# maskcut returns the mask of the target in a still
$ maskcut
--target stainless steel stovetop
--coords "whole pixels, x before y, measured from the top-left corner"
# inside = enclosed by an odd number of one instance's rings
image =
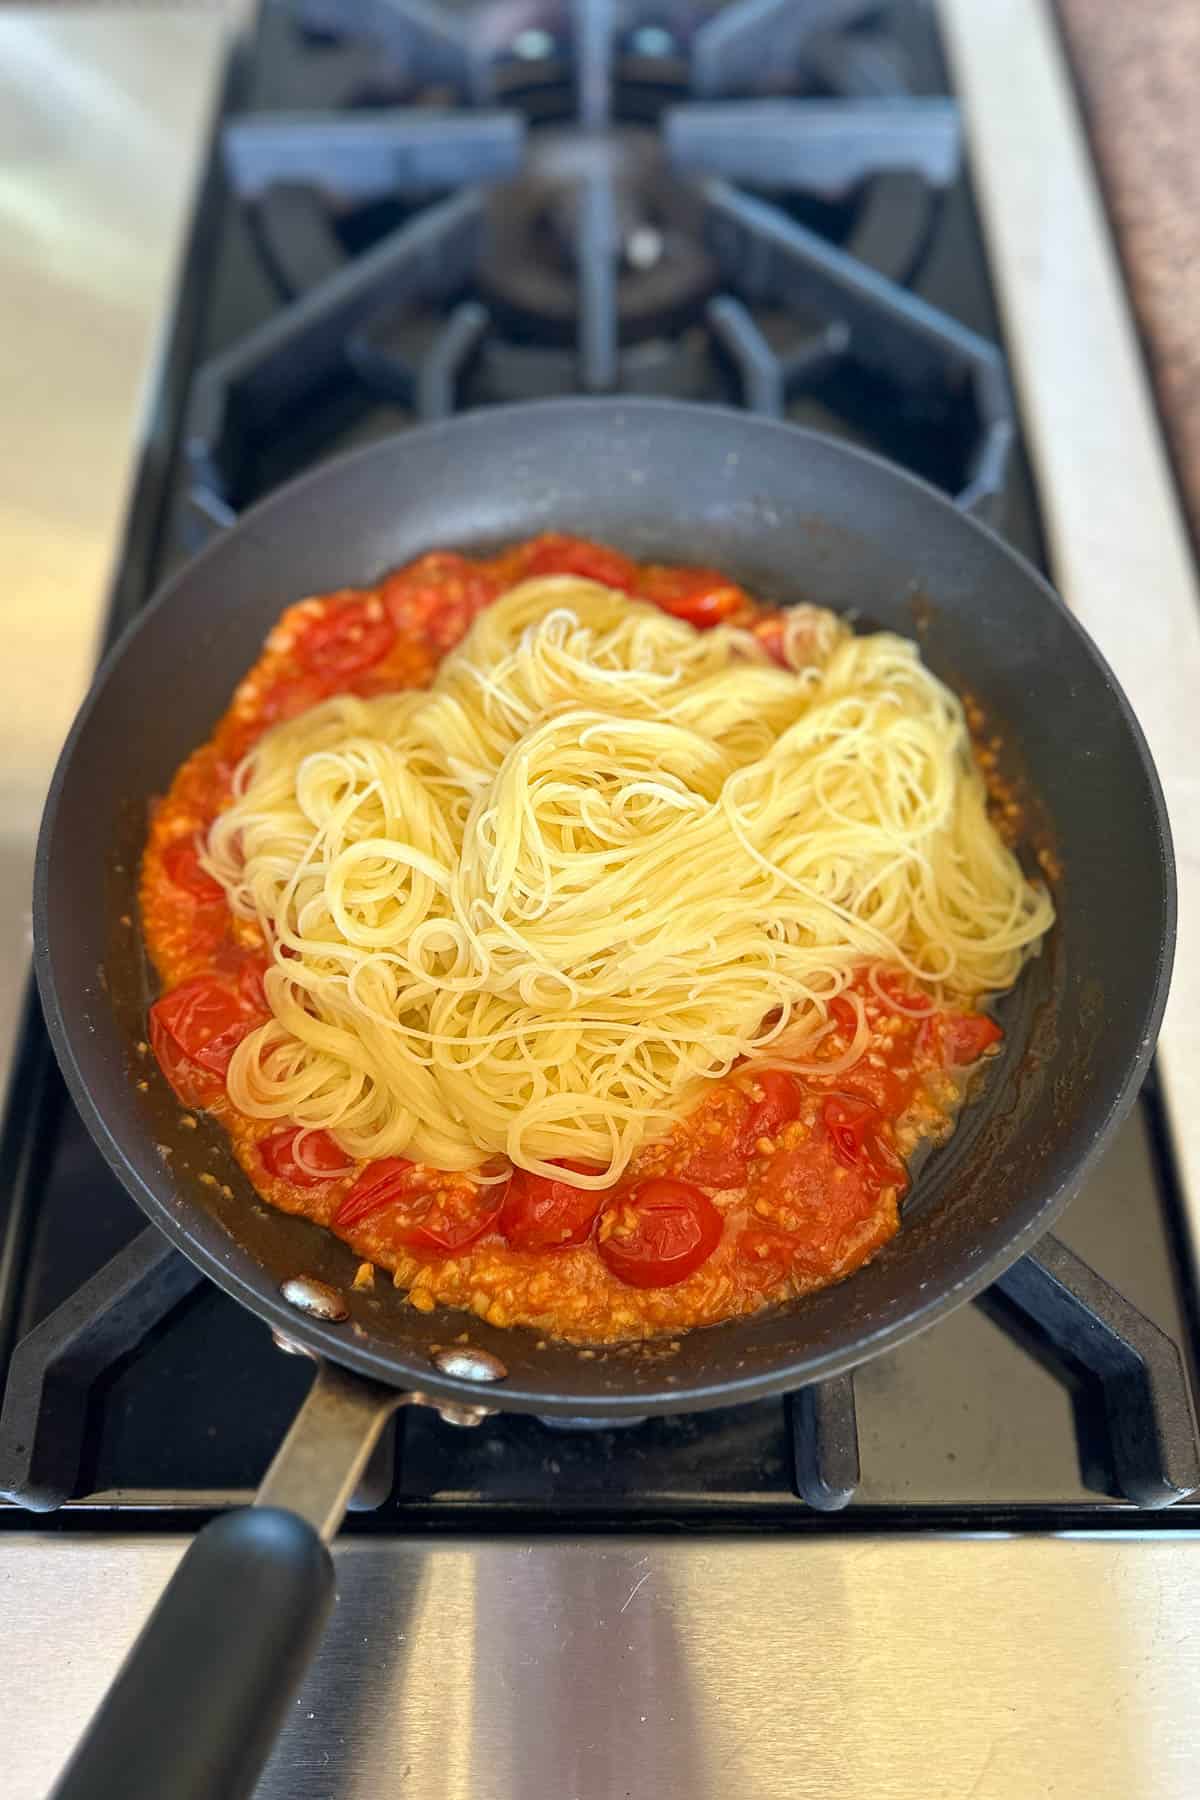
[[[28,192],[39,192],[49,103],[81,107],[94,135],[97,192],[64,201],[146,299],[125,321],[142,354],[167,320],[144,431],[109,393],[94,393],[70,465],[108,479],[108,513],[64,600],[43,556],[56,631],[31,634],[65,721],[95,630],[108,555],[117,573],[107,630],[131,616],[160,575],[256,494],[329,451],[460,405],[612,386],[743,403],[875,443],[957,494],[1051,570],[1112,656],[1151,728],[1178,828],[1194,817],[1176,687],[1188,681],[1183,647],[1166,674],[1113,624],[1123,556],[1155,556],[1153,639],[1189,646],[1195,575],[1161,522],[1172,501],[1055,47],[1039,0],[702,6],[299,4],[270,5],[235,57],[221,16],[0,21]],[[1193,1503],[1146,1511],[1192,1480],[1192,1201],[1200,1168],[1187,1114],[1188,1038],[1174,1008],[1156,1081],[1064,1222],[1061,1238],[1118,1291],[1089,1286],[1064,1255],[821,1396],[595,1434],[502,1416],[469,1433],[412,1410],[371,1474],[338,1556],[342,1604],[262,1788],[266,1795],[714,1795],[734,1784],[764,1800],[841,1787],[863,1795],[1189,1792]],[[43,1791],[199,1517],[249,1497],[304,1384],[305,1371],[223,1296],[195,1286],[144,1232],[61,1096],[35,1018],[10,1030],[14,1076],[3,1154],[0,1368],[9,1356],[0,1477],[50,1513],[0,1510],[0,1593],[8,1604],[0,1719],[18,1797]],[[1089,321],[1123,437],[1113,508],[1139,501],[1117,548],[1080,533],[1060,464],[1089,469],[1097,507],[1112,469],[1082,381],[1071,414],[1061,347],[1071,308]],[[76,335],[96,340],[110,295],[95,256],[55,292]],[[110,194],[133,143],[155,167],[157,246]],[[1065,1315],[1058,1277],[1106,1313],[1106,1388]],[[44,242],[16,232],[6,254],[17,285],[54,281]],[[1035,270],[1039,210],[1072,230],[1071,269]],[[1013,155],[1013,92],[1019,90],[1050,183]],[[51,737],[16,761],[33,816]],[[65,529],[61,446],[40,465]],[[169,303],[171,232],[182,240],[180,294]],[[134,495],[102,465],[115,442]],[[994,289],[974,209],[983,193]],[[1182,980],[1191,983],[1190,915],[1185,903]],[[972,165],[954,92],[969,96]]]

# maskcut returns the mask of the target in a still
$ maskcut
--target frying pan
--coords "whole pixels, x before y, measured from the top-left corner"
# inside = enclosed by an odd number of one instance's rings
[[[274,493],[172,579],[108,657],[70,735],[52,783],[37,856],[36,969],[52,1039],[73,1097],[106,1158],[151,1219],[208,1275],[319,1365],[314,1387],[252,1510],[219,1519],[198,1536],[59,1787],[60,1795],[233,1795],[249,1793],[332,1600],[332,1566],[326,1547],[386,1416],[405,1400],[427,1401],[461,1424],[490,1407],[608,1420],[748,1401],[841,1372],[911,1336],[984,1288],[1049,1229],[1129,1108],[1151,1055],[1169,984],[1175,881],[1164,803],[1141,731],[1109,668],[1045,582],[1004,543],[929,487],[868,454],[789,426],[710,408],[606,399],[487,410],[371,445]],[[211,729],[277,613],[298,597],[374,578],[433,546],[485,550],[553,527],[598,537],[637,557],[714,564],[771,601],[810,601],[917,638],[930,667],[985,708],[1006,772],[1025,795],[1030,844],[1051,876],[1060,917],[1046,948],[1001,1007],[1006,1050],[949,1144],[930,1159],[910,1196],[900,1236],[854,1278],[799,1303],[685,1336],[674,1353],[589,1355],[454,1313],[419,1314],[392,1290],[353,1291],[354,1254],[329,1234],[259,1204],[214,1128],[183,1129],[178,1106],[141,1045],[150,984],[136,927],[135,882],[148,802]]]

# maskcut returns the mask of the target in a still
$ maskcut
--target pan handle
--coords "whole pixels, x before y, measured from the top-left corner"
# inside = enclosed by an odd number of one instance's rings
[[[160,1800],[237,1800],[252,1794],[291,1700],[316,1650],[334,1595],[334,1572],[328,1546],[388,1417],[410,1396],[318,1361],[315,1381],[251,1507],[217,1518],[194,1539],[52,1793],[52,1800]]]

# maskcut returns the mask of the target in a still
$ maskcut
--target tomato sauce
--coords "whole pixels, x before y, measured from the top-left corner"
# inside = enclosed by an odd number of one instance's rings
[[[368,695],[425,685],[480,609],[518,580],[534,574],[575,573],[621,589],[703,629],[724,621],[754,630],[769,653],[782,659],[781,617],[715,570],[636,564],[610,548],[553,532],[483,560],[434,551],[365,590],[344,588],[285,610],[209,742],[188,758],[155,813],[143,861],[140,893],[143,930],[164,991],[150,1010],[149,1037],[158,1063],[183,1105],[220,1117],[250,1183],[270,1204],[333,1229],[360,1255],[364,1282],[383,1268],[422,1313],[441,1305],[470,1309],[499,1326],[520,1324],[585,1345],[634,1339],[706,1325],[815,1290],[854,1272],[897,1232],[909,1157],[921,1141],[947,1137],[961,1096],[963,1071],[994,1050],[1000,1030],[983,1012],[942,1013],[898,972],[862,968],[853,985],[870,1026],[867,1049],[849,1071],[800,1078],[781,1069],[736,1070],[708,1087],[693,1113],[667,1137],[640,1149],[615,1188],[598,1192],[518,1171],[483,1180],[391,1158],[355,1165],[328,1133],[244,1117],[230,1105],[223,1081],[236,1045],[269,1016],[263,985],[268,951],[255,924],[235,919],[198,857],[201,838],[230,797],[235,767],[262,731],[342,691]],[[818,1059],[835,1066],[852,1042],[858,1012],[840,997]]]

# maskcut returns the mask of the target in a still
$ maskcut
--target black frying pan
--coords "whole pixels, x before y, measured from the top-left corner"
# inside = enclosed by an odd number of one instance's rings
[[[258,1511],[221,1519],[198,1538],[60,1792],[229,1796],[249,1790],[330,1600],[333,1574],[320,1538],[336,1531],[348,1488],[388,1410],[413,1393],[466,1421],[485,1403],[550,1415],[618,1418],[752,1400],[848,1369],[923,1328],[985,1287],[1044,1233],[1081,1182],[1131,1103],[1150,1059],[1167,992],[1175,916],[1173,863],[1162,795],[1139,727],[1104,661],[1043,580],[1010,549],[933,490],[881,461],[804,431],[738,414],[662,403],[568,402],[481,412],[371,446],[278,491],[175,577],[109,656],[69,738],[52,785],[37,857],[36,969],[52,1038],[74,1099],[109,1162],[153,1221],[223,1288],[324,1365],[312,1397],[270,1475]],[[901,1235],[853,1279],[783,1310],[687,1335],[674,1355],[591,1357],[452,1313],[418,1314],[389,1288],[354,1294],[351,1250],[313,1226],[258,1205],[215,1129],[183,1130],[176,1101],[138,1045],[150,990],[135,923],[134,889],[148,801],[211,728],[279,610],[298,597],[375,577],[432,546],[485,549],[550,527],[592,535],[639,557],[712,563],[776,602],[812,601],[918,638],[930,667],[983,704],[1026,800],[1032,841],[1054,873],[1059,919],[1047,948],[1002,1006],[1006,1051],[948,1146],[931,1159],[907,1204]],[[298,1275],[325,1283],[337,1321],[296,1309],[280,1289]],[[437,1351],[466,1330],[471,1343],[455,1363]],[[186,1683],[186,1729],[179,1725],[179,1683]]]

